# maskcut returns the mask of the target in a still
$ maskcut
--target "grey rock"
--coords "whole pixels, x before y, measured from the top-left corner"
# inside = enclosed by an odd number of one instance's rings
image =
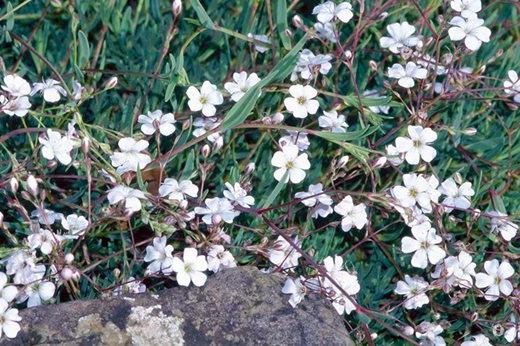
[[[77,301],[22,310],[22,329],[16,338],[10,340],[3,337],[0,341],[1,345],[232,345],[353,345],[339,315],[335,311],[329,302],[318,297],[306,299],[295,310],[288,304],[288,296],[281,293],[284,278],[275,274],[264,274],[254,267],[239,267],[226,270],[210,277],[203,288],[181,287],[163,290],[156,294],[148,293],[86,301]]]

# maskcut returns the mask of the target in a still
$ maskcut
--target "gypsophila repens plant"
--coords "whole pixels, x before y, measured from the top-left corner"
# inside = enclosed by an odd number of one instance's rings
[[[198,0],[24,1],[0,1],[0,239],[0,338],[15,338],[24,324],[18,309],[85,298],[119,295],[176,286],[201,287],[216,273],[247,264],[286,276],[282,291],[290,309],[312,296],[330,300],[354,341],[369,345],[499,345],[520,343],[519,235],[520,165],[520,3],[515,0],[374,0],[330,1]]]

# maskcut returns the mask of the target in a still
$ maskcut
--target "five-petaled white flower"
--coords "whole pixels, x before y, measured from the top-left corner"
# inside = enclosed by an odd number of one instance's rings
[[[343,259],[339,256],[335,255],[333,259],[330,255],[324,259],[324,266],[328,275],[332,280],[326,277],[323,278],[323,282],[324,286],[332,290],[333,293],[331,298],[333,306],[340,315],[349,314],[356,309],[353,300],[354,300],[353,296],[359,292],[360,286],[356,275],[343,270]]]
[[[476,17],[463,18],[456,15],[449,23],[453,26],[448,31],[449,36],[452,41],[457,41],[464,40],[465,45],[469,50],[474,51],[478,50],[483,42],[489,42],[491,33],[490,29],[484,26],[484,20]]]
[[[428,263],[436,264],[446,257],[446,253],[440,246],[436,245],[442,243],[442,238],[436,234],[436,231],[428,221],[423,223],[410,228],[414,238],[408,237],[409,236],[403,237],[401,249],[404,253],[414,253],[411,262],[412,266],[423,269],[427,267]]]
[[[27,307],[33,307],[38,306],[47,301],[51,299],[54,295],[55,291],[55,287],[54,283],[47,281],[37,281],[39,282],[32,283],[25,287],[22,292],[22,296],[18,301],[24,301],[28,299],[27,303]]]
[[[252,196],[248,195],[247,191],[241,187],[240,183],[237,182],[233,185],[226,181],[225,185],[227,189],[223,191],[224,197],[228,199],[230,202],[235,203],[241,206],[246,208],[250,208],[254,204],[255,200]]]
[[[460,12],[461,16],[466,18],[475,17],[480,10],[482,9],[481,0],[452,0],[450,3],[451,8],[455,11]]]
[[[228,199],[224,198],[214,197],[216,198],[206,198],[205,203],[206,207],[195,207],[194,210],[196,214],[203,215],[202,219],[205,224],[209,225],[216,225],[223,221],[226,223],[232,223],[235,217],[239,216],[239,212],[235,211],[233,206]]]
[[[31,234],[27,238],[28,244],[32,251],[39,248],[41,252],[45,255],[49,255],[52,251],[55,245],[59,244],[63,238],[58,235],[47,229],[39,228],[37,231]]]
[[[61,97],[61,95],[65,97],[67,93],[63,87],[61,86],[59,82],[53,79],[47,79],[47,80],[33,84],[33,88],[30,95],[34,95],[39,92],[42,92],[45,101],[51,103],[55,103],[59,101]]]
[[[144,262],[151,262],[148,266],[146,270],[146,274],[162,273],[169,276],[173,271],[173,255],[172,257],[173,245],[166,245],[167,239],[166,235],[161,237],[155,237],[153,240],[153,244],[146,247],[146,254],[144,258]]]
[[[298,73],[304,80],[309,80],[316,76],[317,73],[324,75],[328,74],[333,65],[329,62],[334,58],[328,54],[325,55],[321,54],[316,55],[308,49],[304,49],[299,55],[299,59],[291,75],[291,81],[296,81],[298,77]]]
[[[208,81],[205,81],[202,85],[200,91],[195,87],[191,86],[187,89],[186,93],[189,99],[188,104],[190,110],[195,112],[202,111],[202,114],[207,117],[213,117],[216,113],[216,105],[219,105],[223,103],[223,98],[222,94],[215,85]]]
[[[313,207],[313,212],[312,217],[315,218],[322,217],[326,217],[333,212],[331,205],[333,204],[333,200],[330,196],[323,192],[323,186],[321,183],[308,185],[308,191],[304,192],[299,192],[295,194],[295,197],[301,199],[301,203],[308,207]]]
[[[293,183],[299,183],[304,180],[306,175],[305,171],[311,167],[306,153],[300,154],[299,153],[298,147],[292,144],[287,144],[281,148],[283,150],[275,152],[271,160],[271,164],[278,169],[274,172],[274,176],[277,181],[281,181],[287,173],[285,180],[285,182],[289,181]]]
[[[488,213],[491,217],[491,232],[499,232],[504,240],[511,241],[515,237],[518,230],[518,225],[512,222],[509,218],[507,214],[499,211],[492,211]]]
[[[116,172],[120,174],[131,171],[135,172],[139,169],[143,169],[152,161],[148,154],[141,152],[148,148],[149,143],[145,140],[141,140],[137,141],[129,137],[121,138],[118,142],[120,152],[115,152],[110,157],[113,166],[117,167]]]
[[[390,109],[390,106],[379,105],[377,106],[369,106],[368,108],[373,112],[377,114],[379,113],[388,114]],[[367,91],[363,92],[363,96],[367,98],[380,99],[385,99],[386,97],[382,95],[381,96],[377,90],[365,90]]]
[[[51,129],[47,129],[46,137],[38,137],[39,141],[42,145],[41,152],[43,157],[48,160],[52,160],[57,159],[61,164],[67,165],[71,163],[72,159],[70,153],[73,148],[73,141],[66,136],[62,136],[59,132]]]
[[[350,231],[353,226],[358,229],[362,229],[368,221],[365,204],[362,203],[355,205],[354,204],[351,196],[346,196],[343,200],[334,207],[334,211],[339,214],[343,216],[341,223],[342,230],[346,232]]]
[[[506,330],[504,334],[504,338],[509,342],[511,343],[512,342],[516,339],[520,340],[520,323],[516,323],[516,318],[512,314],[511,319],[512,325]]]
[[[302,282],[302,278],[298,278],[294,279],[288,277],[282,289],[282,293],[286,294],[290,294],[291,296],[289,300],[290,305],[294,308],[303,300],[307,292],[307,288],[305,286]]]
[[[226,82],[223,87],[229,92],[233,101],[238,102],[249,89],[261,81],[261,80],[256,73],[252,73],[248,76],[247,72],[243,71],[239,73],[233,73],[233,82]]]
[[[413,62],[408,62],[404,68],[401,64],[396,63],[388,68],[388,76],[391,78],[398,79],[398,83],[401,87],[406,88],[410,88],[414,87],[415,83],[414,79],[425,79],[427,76],[427,70],[418,66]]]
[[[345,116],[342,114],[338,114],[336,110],[332,110],[328,112],[324,111],[322,116],[318,117],[318,122],[320,127],[327,129],[335,133],[343,133],[347,131],[348,125],[345,121]]]
[[[31,93],[31,87],[29,83],[23,78],[15,74],[7,75],[3,78],[4,85],[1,86],[2,89],[10,94],[11,96],[16,98],[20,97],[27,96]]]
[[[5,301],[10,302],[14,300],[17,297],[18,293],[18,288],[14,285],[7,285],[8,279],[7,275],[5,273],[1,272],[0,273],[0,298],[4,299]]]
[[[141,203],[140,199],[146,199],[145,195],[142,191],[125,186],[119,185],[109,190],[107,197],[111,205],[119,203],[121,201],[125,201],[125,210],[130,213],[136,212],[141,209]]]
[[[475,194],[471,182],[465,182],[458,187],[457,184],[453,178],[449,178],[443,182],[439,188],[439,192],[447,196],[442,202],[447,212],[451,212],[452,208],[461,209],[466,209],[470,207],[471,203],[469,198]]]
[[[283,236],[279,236],[275,242],[273,247],[268,250],[268,257],[271,262],[276,265],[284,269],[295,268],[298,264],[298,259],[302,256]],[[292,240],[297,246],[301,247],[301,243],[297,236]]]
[[[312,86],[308,85],[302,86],[304,85],[292,85],[289,89],[290,97],[284,99],[284,104],[288,111],[293,114],[294,117],[299,118],[306,118],[310,114],[316,114],[319,107],[319,102],[314,99],[318,94],[316,90]]]
[[[428,213],[432,211],[432,207],[431,202],[437,203],[440,194],[437,189],[438,181],[433,175],[427,178],[422,175],[418,175],[414,173],[404,174],[403,179],[404,186],[396,186],[392,188],[391,193],[393,197],[397,200],[399,208],[414,208],[416,203],[421,207],[420,211]]]
[[[408,133],[409,137],[398,137],[396,140],[396,146],[398,151],[405,154],[405,158],[408,163],[412,165],[418,164],[421,157],[426,162],[431,162],[435,157],[437,153],[435,149],[427,144],[433,143],[437,139],[437,135],[431,128],[424,128],[421,126],[414,126],[410,125],[408,128]]]
[[[203,273],[208,269],[208,264],[204,255],[198,255],[196,248],[184,248],[183,257],[182,261],[179,257],[174,257],[172,267],[176,274],[177,284],[188,287],[191,281],[195,286],[200,287],[204,285],[207,279],[207,275]]]
[[[236,267],[236,263],[235,259],[232,254],[228,251],[221,245],[212,245],[209,249],[207,256],[208,269],[216,273],[223,269],[232,268]]]
[[[516,71],[512,70],[508,70],[508,79],[503,82],[504,89],[506,94],[508,95],[512,95],[513,97],[514,102],[519,103],[520,103],[520,79]]]
[[[400,49],[404,47],[413,47],[417,45],[419,41],[417,37],[412,35],[415,33],[415,27],[409,24],[406,21],[402,23],[394,23],[387,26],[386,29],[390,37],[385,36],[380,38],[380,44],[382,48],[387,48],[393,53],[399,53]]]
[[[351,19],[353,17],[352,6],[349,2],[343,2],[337,5],[330,1],[326,1],[325,3],[315,6],[313,10],[312,14],[317,16],[318,21],[322,23],[327,23],[333,21],[337,19],[344,23],[348,23]]]
[[[307,133],[304,132],[288,130],[287,132],[288,134],[280,138],[278,142],[281,147],[285,146],[287,144],[293,144],[297,146],[300,151],[304,151],[307,150],[310,145],[310,142],[308,138]]]
[[[513,276],[515,272],[513,268],[509,262],[505,261],[501,263],[496,259],[484,262],[484,268],[487,273],[477,273],[475,279],[475,285],[479,288],[487,288],[484,296],[486,300],[493,301],[497,300],[501,293],[506,296],[509,296],[513,291],[513,286],[509,280],[506,280]]]
[[[418,276],[410,277],[409,275],[405,275],[405,281],[398,281],[394,292],[401,295],[405,295],[406,299],[402,305],[407,309],[416,309],[421,307],[429,303],[429,298],[425,293],[429,288],[429,283],[422,278]]]
[[[71,237],[77,237],[83,234],[86,229],[88,228],[89,224],[88,220],[84,216],[80,216],[76,214],[69,214],[66,218],[62,218],[61,221],[62,227],[70,232]]]
[[[168,199],[172,200],[181,201],[185,200],[187,195],[191,197],[196,198],[199,190],[198,187],[189,180],[181,180],[179,183],[176,179],[170,178],[166,178],[159,188],[159,193],[162,198],[168,196]]]
[[[416,329],[416,334],[415,332],[416,337],[420,339],[419,346],[445,346],[446,344],[444,339],[440,335],[444,329],[440,325],[433,323],[428,322],[424,320]]]
[[[31,106],[28,96],[22,96],[11,100],[7,100],[4,96],[0,96],[0,111],[1,111],[10,116],[15,115],[19,117],[24,117],[28,112]]]
[[[142,132],[147,135],[151,135],[158,131],[164,136],[168,136],[172,134],[175,130],[174,124],[176,120],[175,119],[174,114],[170,113],[163,114],[162,110],[157,110],[152,112],[148,111],[147,115],[141,114],[138,118],[138,122],[142,124],[141,129]]]
[[[0,338],[4,334],[9,338],[15,338],[20,330],[20,325],[18,324],[22,319],[18,314],[18,309],[14,308],[9,308],[8,302],[0,298]]]
[[[471,336],[471,340],[465,341],[460,344],[460,346],[493,346],[490,342],[488,337],[487,337],[483,334],[479,334],[477,335]]]

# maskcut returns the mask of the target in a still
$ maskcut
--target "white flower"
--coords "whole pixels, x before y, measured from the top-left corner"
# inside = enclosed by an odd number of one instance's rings
[[[408,128],[408,133],[409,137],[398,137],[396,140],[396,146],[398,151],[405,154],[405,158],[408,163],[414,165],[418,164],[421,157],[426,162],[431,162],[435,157],[437,153],[435,149],[428,145],[437,139],[437,134],[429,128],[424,128],[421,126],[414,126],[410,125]]]
[[[70,153],[73,148],[73,143],[71,139],[66,136],[62,137],[60,133],[49,128],[46,133],[47,134],[46,138],[42,137],[38,137],[39,141],[42,145],[41,152],[43,157],[48,160],[52,160],[57,159],[61,164],[67,165],[71,163],[72,159]]]
[[[32,234],[27,237],[28,244],[31,250],[34,250],[39,248],[41,252],[45,255],[49,255],[52,251],[55,246],[59,244],[61,240],[61,236],[54,233],[47,229],[39,228],[39,230]]]
[[[20,325],[16,322],[20,322],[22,319],[18,314],[18,310],[14,308],[10,309],[8,303],[4,299],[0,299],[0,338],[3,333],[9,338],[15,338],[20,330]]]
[[[163,114],[162,110],[157,110],[153,112],[148,111],[147,115],[141,114],[138,118],[138,122],[142,124],[141,127],[141,131],[146,135],[150,135],[154,134],[158,130],[164,136],[168,136],[172,134],[175,130],[174,124],[176,120],[175,119],[174,114],[170,113]]]
[[[202,85],[200,91],[195,87],[191,86],[187,89],[186,94],[189,98],[188,105],[191,111],[197,112],[198,111],[202,111],[202,114],[207,117],[211,117],[215,115],[216,111],[216,105],[219,105],[223,103],[223,97],[221,93],[214,84],[206,80]]]
[[[133,138],[128,137],[126,138],[121,138],[118,142],[120,152],[115,152],[110,157],[113,166],[118,168],[116,170],[119,175],[130,171],[137,172],[138,169],[143,170],[151,161],[150,155],[141,152],[147,149],[149,144],[146,140],[135,141]]]
[[[81,99],[82,96],[86,89],[78,82],[74,80],[72,81],[73,91],[72,96],[73,100],[77,101]]]
[[[390,106],[384,106],[380,105],[382,106],[369,106],[368,108],[373,112],[377,114],[381,113],[385,114],[389,114]],[[364,97],[369,98],[379,99],[383,99],[386,97],[379,94],[378,91],[374,90],[366,90],[363,94]]]
[[[32,307],[41,305],[43,301],[44,302],[50,300],[54,296],[55,290],[55,286],[52,282],[46,281],[38,281],[40,282],[33,283],[29,285],[24,289],[23,293],[23,297],[21,297],[20,301],[24,301],[28,298],[27,307]]]
[[[225,82],[224,87],[231,95],[231,99],[237,103],[247,91],[256,84],[261,81],[261,80],[256,73],[252,73],[248,76],[247,72],[243,71],[239,73],[233,73],[233,82]]]
[[[314,24],[314,28],[316,31],[317,36],[324,40],[328,40],[332,43],[336,43],[337,39],[336,38],[335,29],[336,31],[334,24],[330,22],[324,23],[318,22]]]
[[[125,293],[129,293],[133,294],[142,293],[146,291],[146,285],[141,282],[143,281],[137,280],[132,276],[128,278],[128,280],[124,284],[117,287],[113,290],[113,296],[120,296],[124,294]]]
[[[207,256],[208,268],[211,271],[215,273],[223,269],[233,268],[236,267],[236,262],[232,254],[228,251],[221,245],[212,245],[209,249]]]
[[[233,185],[226,181],[225,185],[227,189],[223,191],[224,197],[228,199],[231,202],[233,202],[245,208],[249,208],[253,205],[255,201],[254,197],[248,195],[247,191],[242,188],[239,182],[237,182]]]
[[[291,81],[295,81],[299,72],[302,79],[309,80],[316,76],[318,72],[323,75],[327,75],[333,65],[329,62],[334,58],[328,54],[325,55],[321,54],[316,55],[308,49],[305,49],[300,52],[298,61],[291,76]]]
[[[476,265],[473,261],[471,255],[463,251],[461,251],[457,257],[451,255],[435,266],[435,271],[431,274],[432,278],[438,279],[437,281],[441,283],[445,292],[449,292],[452,286],[457,286],[468,289],[473,286],[473,277],[476,275],[475,270]]]
[[[479,334],[477,335],[471,336],[471,340],[462,342],[459,346],[493,346],[490,342],[488,338],[483,334]]]
[[[2,106],[1,107],[1,111],[10,116],[15,115],[19,117],[24,117],[28,112],[31,106],[28,96],[22,96],[9,101]]]
[[[62,95],[65,97],[67,94],[63,88],[58,81],[52,79],[48,79],[40,83],[34,83],[33,88],[30,95],[34,95],[39,92],[43,92],[43,97],[45,101],[51,103],[55,103],[59,101]]]
[[[475,193],[470,182],[466,182],[459,186],[458,187],[456,183],[453,178],[449,178],[443,182],[439,188],[439,192],[447,196],[442,202],[447,212],[451,212],[452,208],[463,209],[467,209],[470,207],[471,203],[468,197],[472,197]]]
[[[146,248],[146,254],[144,258],[144,262],[151,262],[148,266],[146,270],[146,274],[153,273],[158,273],[162,272],[163,274],[168,275],[173,272],[173,255],[172,257],[173,245],[166,245],[167,239],[165,235],[161,237],[155,237],[153,240],[153,245],[148,245]]]
[[[410,228],[414,238],[408,237],[409,236],[403,237],[401,249],[404,253],[415,253],[412,257],[411,266],[423,269],[427,267],[428,263],[436,264],[442,260],[446,255],[446,253],[440,246],[436,245],[442,243],[442,238],[436,234],[436,230],[432,228],[430,222],[426,222]]]
[[[403,305],[406,309],[416,309],[421,307],[429,303],[429,298],[425,293],[429,287],[429,283],[422,278],[417,276],[411,277],[409,275],[405,275],[405,281],[398,281],[394,292],[401,295],[405,295],[406,299]]]
[[[191,197],[196,198],[199,190],[198,187],[189,180],[181,180],[179,183],[176,179],[170,178],[166,178],[159,188],[159,193],[162,198],[168,196],[168,199],[172,200],[181,201],[185,200],[187,195]]]
[[[76,237],[85,233],[83,232],[88,228],[89,224],[88,220],[83,216],[79,216],[76,214],[71,214],[61,220],[62,227],[70,232],[71,235]]]
[[[184,248],[183,257],[182,261],[179,257],[174,257],[173,262],[173,269],[176,273],[177,284],[188,287],[191,281],[195,286],[200,287],[205,284],[207,277],[203,272],[208,269],[208,263],[203,255],[198,255],[196,248]]]
[[[1,86],[2,89],[10,94],[11,97],[17,98],[27,96],[31,93],[31,87],[29,83],[23,78],[15,74],[7,75],[3,78],[4,85]]]
[[[484,262],[484,268],[487,273],[477,273],[475,279],[475,285],[479,288],[487,288],[484,296],[486,300],[493,301],[497,300],[501,293],[508,297],[512,293],[513,289],[513,285],[507,279],[513,276],[515,272],[509,262],[505,261],[500,264],[498,260],[494,259],[493,260]]]
[[[516,339],[520,340],[520,324],[517,324],[513,315],[511,318],[513,325],[505,331],[504,336],[504,337],[507,341],[511,343],[512,342]]]
[[[283,150],[275,152],[271,160],[271,164],[278,169],[274,172],[274,176],[277,181],[281,181],[283,177],[287,174],[285,181],[289,181],[293,183],[299,183],[304,180],[306,175],[305,171],[311,167],[306,153],[301,154],[299,155],[298,147],[292,144],[287,144],[281,148]]]
[[[239,212],[235,211],[232,205],[228,199],[224,198],[214,197],[216,198],[207,198],[205,201],[206,208],[202,207],[195,207],[194,210],[196,214],[204,215],[202,218],[203,222],[207,224],[207,225],[218,224],[222,221],[226,223],[232,223],[235,217],[239,216]]]
[[[273,247],[268,250],[268,257],[271,262],[277,266],[279,266],[284,269],[295,268],[298,264],[298,260],[302,255],[287,241],[281,236],[279,236],[275,242]],[[301,242],[298,241],[298,237],[294,237],[293,242],[299,246],[301,246]]]
[[[109,204],[113,205],[118,203],[121,201],[125,201],[125,210],[130,213],[136,212],[141,209],[141,204],[140,199],[146,199],[145,195],[142,191],[125,186],[119,185],[109,190],[108,195]]]
[[[456,15],[449,23],[453,25],[448,31],[449,36],[452,41],[459,41],[464,39],[464,43],[467,48],[472,51],[478,50],[483,42],[489,42],[490,38],[491,32],[488,28],[484,26],[484,20],[476,17],[463,18]]]
[[[13,283],[19,285],[25,285],[38,280],[42,279],[44,275],[46,270],[44,265],[35,265],[36,258],[35,257],[35,253],[32,251],[19,250],[14,253],[7,258],[6,271],[7,275],[14,275]]]
[[[332,110],[328,112],[324,111],[322,116],[318,117],[319,126],[327,129],[335,133],[343,133],[347,131],[348,125],[345,121],[345,116],[342,114],[338,114],[336,110]]]
[[[210,131],[216,128],[220,125],[220,121],[216,118],[211,118],[199,117],[194,119],[193,125],[195,128],[193,131],[193,136],[198,137],[203,136],[206,132]],[[220,133],[216,132],[211,134],[206,138],[213,143],[220,141],[223,143],[223,139]]]
[[[498,211],[492,211],[487,214],[492,215],[491,220],[491,232],[500,232],[502,238],[507,241],[511,241],[516,235],[518,228],[518,226],[508,219],[508,215],[506,213],[502,213]]]
[[[308,207],[313,207],[313,212],[312,217],[315,218],[322,217],[326,217],[334,211],[331,206],[333,202],[332,198],[325,193],[323,193],[323,186],[321,183],[309,185],[307,192],[299,192],[295,194],[295,198],[302,199],[301,203]]]
[[[508,77],[509,79],[504,81],[503,84],[505,91],[505,93],[509,95],[513,95],[513,99],[515,103],[520,103],[520,80],[517,73],[513,70],[509,70],[508,73]]]
[[[365,204],[362,203],[355,205],[354,204],[351,196],[346,196],[343,200],[334,207],[334,211],[339,214],[343,216],[341,223],[342,230],[347,233],[353,226],[358,229],[362,229],[368,221]]]
[[[460,12],[461,16],[466,18],[475,17],[478,12],[482,9],[481,1],[479,0],[452,0],[450,3],[451,8],[455,11]]]
[[[308,85],[305,86],[301,85],[292,85],[289,89],[289,93],[292,97],[284,98],[284,104],[288,111],[293,114],[294,117],[299,118],[306,118],[310,114],[316,114],[319,107],[319,102],[314,99],[318,94],[316,90],[312,86]]]
[[[356,309],[356,308],[352,301],[352,296],[358,293],[360,289],[360,286],[356,275],[350,273],[343,270],[343,259],[339,256],[335,256],[334,259],[330,256],[324,259],[324,266],[328,274],[334,282],[325,277],[323,281],[324,286],[332,290],[333,294],[331,298],[333,306],[340,315],[345,314],[343,313],[349,314]],[[344,291],[348,296],[343,293]]]
[[[402,154],[398,151],[397,147],[391,144],[385,147],[386,155],[386,157],[391,164],[395,166],[398,166],[404,162],[404,159]]]
[[[287,135],[280,138],[278,142],[281,147],[285,146],[287,144],[292,144],[297,146],[300,151],[304,151],[307,150],[310,145],[310,141],[309,141],[307,133],[303,132],[288,130]]]
[[[0,273],[0,298],[4,299],[5,301],[10,302],[14,300],[18,294],[18,289],[16,286],[12,285],[7,285],[8,279],[7,275],[5,273],[1,272]]]
[[[270,49],[270,40],[268,36],[264,35],[255,35],[251,33],[248,33],[248,37],[255,40],[254,47],[256,51],[260,53],[264,53],[268,50]]]
[[[302,278],[291,279],[293,278],[287,278],[283,287],[281,291],[285,294],[290,294],[291,296],[289,300],[290,305],[294,308],[303,300],[306,294],[307,290],[305,286],[302,282]]]
[[[388,77],[398,79],[398,83],[401,87],[406,88],[410,88],[414,87],[415,83],[414,79],[426,79],[427,75],[427,70],[418,66],[413,62],[408,62],[404,68],[401,64],[396,63],[392,65],[392,67],[388,68]]]
[[[413,47],[418,44],[419,40],[416,36],[412,36],[415,32],[415,27],[409,24],[406,21],[402,23],[394,23],[387,26],[386,29],[390,37],[385,36],[380,38],[380,44],[382,48],[388,48],[391,52],[396,54],[400,52],[401,48],[406,47]]]
[[[351,4],[347,2],[343,2],[337,5],[336,5],[331,1],[326,1],[325,3],[315,6],[313,10],[312,14],[317,16],[318,21],[322,23],[327,23],[337,19],[344,23],[348,23],[353,16],[352,8]]]
[[[38,209],[31,212],[31,217],[34,218],[38,218],[38,222],[43,225],[51,225],[58,221],[59,221],[63,220],[64,216],[62,213],[60,213],[50,210],[46,209],[42,210]]]
[[[446,344],[444,340],[440,335],[443,331],[443,329],[440,325],[424,321],[417,327],[417,330],[415,334],[417,338],[421,339],[419,345],[424,346],[445,346]]]

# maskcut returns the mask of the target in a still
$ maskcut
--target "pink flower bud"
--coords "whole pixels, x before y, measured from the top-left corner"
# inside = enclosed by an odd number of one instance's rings
[[[38,194],[38,183],[36,179],[33,175],[29,175],[27,178],[26,182],[27,184],[27,191],[31,193],[32,195],[36,197]]]
[[[182,4],[181,0],[174,0],[172,3],[172,11],[174,16],[176,17],[180,15],[182,11]]]
[[[19,185],[18,180],[14,177],[12,177],[9,182],[9,186],[12,193],[14,194],[18,191]]]

